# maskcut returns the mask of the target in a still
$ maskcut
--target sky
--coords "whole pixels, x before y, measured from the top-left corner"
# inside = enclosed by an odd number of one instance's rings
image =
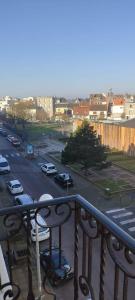
[[[30,96],[48,95],[63,96],[68,98],[77,97],[87,97],[90,93],[99,92],[103,92],[107,93],[110,88],[117,93],[135,93],[135,19],[134,15],[135,9],[135,0],[22,0],[0,0],[0,96],[8,95],[21,97]]]

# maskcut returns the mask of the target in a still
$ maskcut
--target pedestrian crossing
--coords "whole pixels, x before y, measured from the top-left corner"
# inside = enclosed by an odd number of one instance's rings
[[[118,225],[124,230],[135,238],[135,207],[131,208],[132,207],[128,208],[120,208],[108,210],[105,213],[110,219]]]
[[[12,152],[14,153],[3,154],[4,157],[8,158],[12,157],[10,158],[20,157],[21,155],[22,154],[18,153]]]

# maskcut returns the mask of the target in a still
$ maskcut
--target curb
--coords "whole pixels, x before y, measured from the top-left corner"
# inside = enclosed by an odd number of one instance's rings
[[[97,186],[94,182],[85,176],[81,174],[73,168],[68,165],[65,166],[70,169],[75,173],[84,179],[91,183],[101,192],[103,192],[103,190]],[[51,156],[53,155],[48,154],[47,155],[53,159],[55,161],[59,163],[61,162],[57,159],[58,158]]]
[[[133,174],[134,175],[135,175],[135,171],[129,170],[127,168],[120,166],[116,163],[112,163],[114,166],[119,167],[119,168],[124,170],[128,172]]]
[[[101,188],[95,183],[91,180],[85,176],[81,174],[73,168],[68,165],[65,165],[75,173],[84,179],[91,183],[100,191],[104,198],[106,198],[105,190]],[[109,195],[110,197],[112,196],[116,194],[117,194],[130,191],[135,190],[135,187],[134,187],[130,189],[124,189],[120,191],[112,192],[111,191]],[[59,164],[60,162],[57,158],[52,156],[52,155],[49,154],[47,155],[54,159],[54,161],[58,162]]]

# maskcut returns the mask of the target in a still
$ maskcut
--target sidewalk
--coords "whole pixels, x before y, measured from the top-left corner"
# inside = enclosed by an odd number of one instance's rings
[[[10,243],[10,249],[15,251],[15,259],[14,264],[12,261],[12,274],[13,282],[19,286],[21,290],[21,293],[18,299],[19,300],[26,300],[28,295],[28,270],[27,253],[26,236],[22,230],[17,236],[13,238],[13,239]],[[37,270],[37,266],[35,249],[35,245],[31,244],[30,253],[31,251],[30,261],[31,261],[32,281],[32,288],[35,298],[35,300],[38,299],[39,294],[38,291],[38,285]],[[47,294],[43,288],[42,289],[42,300],[54,300],[53,296]],[[51,287],[50,286],[48,281],[46,285],[48,291],[51,293],[52,292],[53,292]],[[44,277],[44,273],[41,267],[41,273],[42,281]],[[17,254],[21,253],[21,255]]]

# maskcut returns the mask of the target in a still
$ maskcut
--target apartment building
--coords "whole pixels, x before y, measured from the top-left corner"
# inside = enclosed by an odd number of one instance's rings
[[[42,107],[45,112],[47,113],[49,119],[50,117],[50,119],[54,116],[55,110],[55,97],[50,97],[46,96],[48,97],[37,97],[37,107]]]
[[[130,101],[130,102],[125,103],[124,112],[125,118],[127,119],[131,119],[135,118],[135,100],[134,102]]]
[[[124,113],[125,101],[125,99],[121,97],[115,97],[112,99],[112,103],[110,103],[109,108],[111,118],[115,120],[121,120],[122,117]]]
[[[90,104],[89,115],[89,119],[92,120],[102,120],[107,118],[107,105],[105,104],[92,104],[91,106]]]

